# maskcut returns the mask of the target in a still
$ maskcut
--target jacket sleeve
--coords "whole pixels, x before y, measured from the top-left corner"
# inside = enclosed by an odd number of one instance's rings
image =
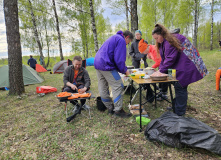
[[[69,75],[70,77],[69,73],[70,75],[69,68],[70,67],[67,67],[64,72],[63,81],[65,86],[68,81],[69,83]],[[72,83],[71,81],[70,83]]]
[[[160,66],[161,59],[160,58],[155,60],[155,64],[152,65],[152,68],[156,68]]]
[[[35,59],[35,64],[37,64],[37,61]]]
[[[29,59],[27,63],[29,66],[30,61]]]
[[[129,53],[132,58],[134,58],[135,57],[134,46],[132,42]]]
[[[121,39],[123,40],[119,40],[116,45],[114,52],[114,60],[115,64],[118,69],[119,72],[123,74],[125,74],[125,73],[127,70],[126,63],[125,65],[126,59],[126,45],[125,40]]]
[[[84,83],[86,88],[89,88],[91,84],[91,81],[87,70],[85,70],[84,73]]]
[[[172,68],[173,64],[176,63],[178,56],[178,54],[180,54],[176,48],[169,44],[170,43],[166,41],[165,43],[164,41],[164,49],[165,47],[164,54],[165,58],[164,61],[161,61],[160,68],[160,72],[163,73],[167,73],[168,69]]]

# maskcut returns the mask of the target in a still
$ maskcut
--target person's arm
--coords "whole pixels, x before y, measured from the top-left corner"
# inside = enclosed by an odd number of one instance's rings
[[[91,81],[87,70],[85,70],[84,75],[84,87],[87,89],[85,91],[90,87],[91,83]]]
[[[30,58],[27,63],[29,66],[30,62]]]
[[[74,90],[78,89],[77,88],[75,85],[70,82],[69,81],[70,71],[69,73],[70,68],[68,67],[67,67],[64,72],[63,80],[64,84],[65,85],[70,87]]]
[[[165,51],[164,49],[164,54],[165,58],[164,61],[161,61],[160,68],[160,72],[163,73],[167,73],[168,69],[170,69],[177,60],[178,58],[178,54],[180,54],[176,48],[169,44],[170,43],[166,41],[164,45]]]
[[[121,40],[118,40],[117,44],[114,51],[114,60],[115,64],[118,69],[119,72],[123,74],[125,74],[127,70],[126,63],[125,65],[126,59],[126,44],[125,40],[119,39]]]
[[[35,59],[35,64],[37,64],[37,61]]]
[[[129,53],[132,58],[135,58],[134,46],[132,42]]]

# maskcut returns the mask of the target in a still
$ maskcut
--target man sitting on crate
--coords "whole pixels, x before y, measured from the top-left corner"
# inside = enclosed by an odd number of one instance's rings
[[[83,93],[89,90],[91,83],[91,81],[88,73],[86,69],[82,67],[82,58],[79,56],[75,56],[73,59],[72,65],[69,66],[65,69],[63,78],[64,86],[63,92],[68,92],[75,93],[80,92],[78,93]],[[76,105],[75,111],[79,110],[80,106],[78,105],[77,101],[69,101],[74,105]],[[81,106],[83,106],[85,104],[86,100],[84,99],[81,100]]]

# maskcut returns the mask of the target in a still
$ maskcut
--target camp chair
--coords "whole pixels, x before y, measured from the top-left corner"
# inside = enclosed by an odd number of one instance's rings
[[[86,117],[86,118],[91,119],[90,109],[91,109],[90,105],[88,103],[89,102],[90,103],[92,102],[90,101],[92,98],[96,98],[95,97],[92,93],[91,91],[86,91],[86,93],[91,93],[91,96],[89,97],[82,98],[70,99],[72,100],[66,99],[60,100],[60,102],[65,102],[65,106],[64,110],[66,114],[67,123],[68,122],[69,122],[76,117],[77,114],[81,114]],[[76,111],[73,115],[68,117],[69,114],[68,113],[69,110],[67,104],[68,101],[77,101],[75,105],[73,106],[71,110],[72,112],[75,111]],[[86,100],[85,104],[82,106],[80,105],[78,101],[81,100],[84,99]],[[88,113],[89,116],[87,116],[81,112],[82,109],[89,112]],[[79,108],[77,111],[76,109],[78,105],[79,107]],[[87,102],[87,99],[89,101]]]

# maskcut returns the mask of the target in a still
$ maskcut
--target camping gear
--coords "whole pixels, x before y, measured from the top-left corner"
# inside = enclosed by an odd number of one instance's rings
[[[39,86],[37,87],[36,88],[36,93],[45,93],[46,94],[52,92],[57,92],[57,88],[49,86]]]
[[[40,65],[38,64],[36,64],[36,71],[39,72],[47,72],[47,70]]]
[[[23,77],[24,85],[34,84],[38,83],[42,83],[44,80],[34,69],[29,66],[23,64],[22,67],[23,73]],[[4,75],[5,76],[0,76],[0,87],[6,87],[10,88],[9,83],[9,70],[8,65],[7,65],[0,67],[0,75]]]
[[[147,125],[151,120],[150,119],[145,117],[141,117],[142,125]],[[136,117],[136,121],[140,126],[140,116],[138,116]]]
[[[89,57],[91,58],[87,58],[86,61],[86,66],[94,66],[94,57]]]
[[[72,62],[69,58],[68,60],[64,60],[56,63],[53,68],[53,72],[50,72],[50,75],[52,73],[56,74],[57,73],[63,73],[66,68],[70,65],[72,65]],[[86,60],[82,60],[82,67],[85,68],[86,68]]]
[[[171,112],[165,112],[161,117],[151,121],[148,125],[144,133],[147,139],[151,141],[156,141],[161,142],[167,145],[178,148],[186,146],[201,148],[205,149],[217,154],[221,155],[221,135],[214,129],[210,127],[204,123],[200,121],[190,117],[186,118],[186,117],[179,116]]]
[[[59,73],[63,73],[67,66],[72,65],[72,61],[68,59],[69,60],[63,60],[59,62],[56,63],[53,68],[53,72],[54,74]]]
[[[144,72],[148,75],[150,75],[154,73],[155,72],[154,68],[148,67],[144,69]]]
[[[107,108],[104,104],[101,99],[101,97],[97,97],[96,100],[97,105],[97,109],[100,111],[105,111]]]
[[[60,100],[67,100],[69,96],[70,97],[72,94],[68,92],[61,92],[57,95],[55,96]]]

